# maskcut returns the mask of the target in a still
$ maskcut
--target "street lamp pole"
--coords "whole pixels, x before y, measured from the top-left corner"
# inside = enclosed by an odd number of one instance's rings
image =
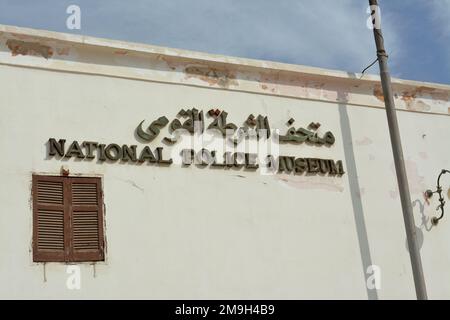
[[[387,63],[388,57],[385,50],[381,28],[373,15],[374,13],[378,14],[378,0],[369,0],[370,7],[372,12],[373,31],[377,50],[377,55],[379,64],[381,81],[383,92],[393,154],[398,184],[401,201],[409,251],[413,274],[417,299],[420,300],[427,300],[426,288],[422,266],[420,253],[416,235],[416,227],[414,221],[409,189],[404,162],[399,129],[391,85],[391,80]]]

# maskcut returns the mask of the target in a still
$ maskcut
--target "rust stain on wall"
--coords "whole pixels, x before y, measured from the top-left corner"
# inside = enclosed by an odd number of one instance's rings
[[[380,85],[376,85],[373,90],[373,93],[376,98],[381,101],[384,102],[384,97],[382,87]]]
[[[231,85],[238,86],[238,83],[234,74],[226,70],[221,70],[213,68],[206,66],[187,66],[184,70],[188,78],[194,77],[206,82],[211,86],[217,85],[221,87],[226,88],[230,87]]]
[[[431,110],[431,106],[430,106],[422,101],[418,100],[417,99],[417,95],[423,92],[418,89],[411,91],[404,91],[402,94],[401,98],[405,103],[406,107],[408,110],[419,111],[427,111]]]
[[[402,95],[401,99],[408,105],[409,105],[413,103],[415,98],[416,98],[416,93],[415,91],[411,92],[408,92],[406,91],[402,93]]]
[[[373,88],[373,95],[379,100],[383,102],[384,102],[383,88],[382,90],[381,86],[377,85]]]
[[[265,72],[257,75],[255,78],[258,79],[260,89],[267,92],[279,94],[288,96],[303,97],[309,97],[309,93],[313,95],[321,90],[324,84],[314,81],[309,82],[299,77],[295,77],[277,72],[269,73]]]
[[[435,101],[449,101],[450,97],[448,92],[444,92],[433,88],[423,87],[416,87],[409,90],[403,90],[403,91],[399,88],[397,88],[394,97],[401,100],[404,104],[407,110],[416,111],[420,111],[424,112],[432,110],[432,106],[428,104],[428,100]],[[373,89],[373,93],[376,98],[384,103],[384,99],[382,87],[379,85],[375,85]]]
[[[53,49],[49,46],[40,44],[40,43],[20,41],[18,40],[9,39],[6,43],[13,56],[22,55],[26,55],[41,56],[47,59],[53,55]]]
[[[416,93],[420,95],[428,95],[433,99],[438,100],[442,100],[449,101],[450,99],[450,93],[447,91],[441,91],[434,88],[425,87],[421,86],[423,87],[417,87],[416,89]]]
[[[113,52],[115,53],[113,54],[120,55],[125,55],[129,52],[126,50],[117,50]]]
[[[381,86],[378,85],[373,88],[373,94],[376,98],[382,102],[384,102],[383,88],[382,90]]]
[[[401,98],[405,103],[408,110],[419,111],[431,111],[431,106],[427,103],[423,101],[424,99],[432,101],[433,103],[446,102],[450,102],[450,93],[446,91],[440,90],[434,88],[424,87],[423,86],[408,90],[402,91]]]

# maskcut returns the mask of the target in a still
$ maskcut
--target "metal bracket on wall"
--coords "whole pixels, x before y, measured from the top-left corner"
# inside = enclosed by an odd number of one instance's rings
[[[430,221],[434,224],[432,225],[437,225],[439,221],[443,218],[444,214],[444,209],[445,201],[442,194],[442,187],[440,184],[440,179],[442,175],[446,173],[450,173],[450,170],[442,169],[438,177],[437,182],[437,188],[435,191],[429,190],[425,191],[425,196],[428,200],[429,199],[433,196],[434,192],[439,194],[439,201],[440,203],[436,209],[441,211],[441,213],[439,217],[433,217]]]

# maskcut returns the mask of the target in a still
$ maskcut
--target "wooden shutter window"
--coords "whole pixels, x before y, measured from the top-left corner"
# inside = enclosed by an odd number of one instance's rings
[[[100,178],[70,177],[49,176],[33,175],[33,260],[37,262],[65,262],[98,261],[104,261],[103,220],[101,183]]]
[[[65,211],[64,204],[64,198],[65,194],[63,180],[59,177],[39,177],[33,176],[33,209],[34,213],[33,226],[34,239],[33,244],[33,249],[34,261],[65,261],[65,223],[64,215]]]
[[[92,261],[103,260],[103,238],[102,227],[103,223],[102,218],[102,208],[100,200],[101,198],[101,190],[100,179],[84,178],[78,178],[71,183],[72,209],[72,217],[71,221],[72,237],[73,261]]]

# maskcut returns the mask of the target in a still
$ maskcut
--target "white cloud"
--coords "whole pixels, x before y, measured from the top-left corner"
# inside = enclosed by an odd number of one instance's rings
[[[428,3],[431,9],[432,15],[434,19],[435,23],[435,29],[438,30],[438,35],[441,39],[446,41],[446,47],[450,50],[450,0],[435,0]]]
[[[429,4],[431,7],[433,14],[436,19],[437,27],[437,29],[441,31],[441,36],[445,37],[450,38],[450,24],[449,20],[450,16],[450,0],[433,0],[435,1],[430,1]]]
[[[429,1],[428,5],[429,4],[434,22],[434,29],[438,31],[435,34],[438,38],[442,46],[443,50],[445,50],[447,57],[446,61],[447,69],[450,69],[450,14],[450,0],[435,0],[433,1]]]

